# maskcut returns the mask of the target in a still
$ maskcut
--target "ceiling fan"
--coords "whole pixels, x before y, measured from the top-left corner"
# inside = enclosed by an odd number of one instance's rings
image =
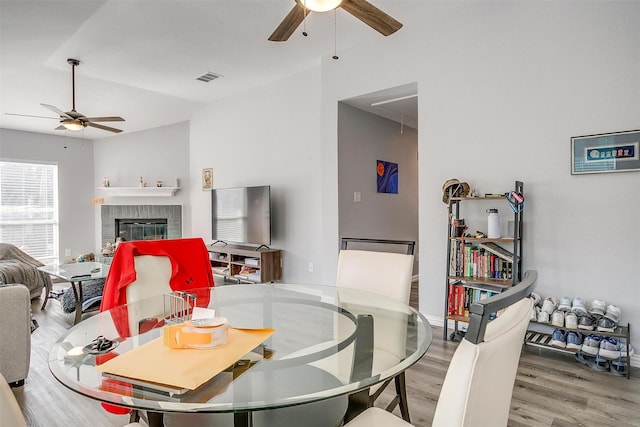
[[[295,0],[296,4],[267,40],[273,41],[287,41],[296,29],[304,20],[309,11],[323,12],[332,10],[340,7],[355,17],[371,27],[383,35],[387,36],[394,33],[402,27],[402,23],[396,20],[392,17],[365,0]]]
[[[48,104],[41,103],[41,105],[59,115],[60,119],[60,125],[54,130],[81,130],[88,126],[116,133],[122,132],[123,130],[99,124],[94,122],[102,122],[125,121],[124,119],[118,116],[98,117],[87,117],[76,111],[75,102],[75,67],[81,64],[79,60],[70,58],[66,60],[72,67],[72,111],[64,112],[56,107]]]

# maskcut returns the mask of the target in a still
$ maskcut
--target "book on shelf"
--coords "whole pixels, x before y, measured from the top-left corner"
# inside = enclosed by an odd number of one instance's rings
[[[479,247],[484,249],[505,260],[512,263],[514,259],[513,253],[505,249],[497,244],[493,242],[483,242],[478,244]]]

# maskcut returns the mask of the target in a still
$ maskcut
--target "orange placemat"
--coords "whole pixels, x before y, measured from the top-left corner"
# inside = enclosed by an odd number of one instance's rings
[[[172,349],[164,345],[161,337],[116,357],[103,364],[95,367],[100,371],[128,378],[166,385],[173,387],[194,390],[207,381],[233,364],[272,335],[276,331],[270,328],[258,329],[244,329],[228,328],[228,344],[210,349]]]

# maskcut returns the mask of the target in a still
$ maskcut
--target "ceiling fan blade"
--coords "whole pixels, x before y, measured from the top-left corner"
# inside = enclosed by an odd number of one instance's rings
[[[365,0],[343,0],[340,7],[349,13],[385,36],[392,34],[402,27],[402,23],[396,20],[392,17]]]
[[[305,8],[296,3],[292,10],[288,14],[268,39],[270,41],[287,41],[296,29],[303,21],[305,17]]]
[[[51,117],[45,116],[31,115],[12,113],[5,113],[5,115],[9,115],[23,117],[42,118],[49,119],[60,120],[60,117]]]
[[[69,118],[73,118],[66,113],[56,107],[47,104],[41,103],[40,105],[54,112],[60,116],[60,117]]]
[[[124,121],[126,120],[118,116],[108,116],[106,117],[92,117],[86,118],[88,117],[83,117],[82,121],[93,122],[105,122],[120,121]]]
[[[68,130],[62,125],[59,126],[54,129],[55,130]]]
[[[111,127],[106,126],[90,122],[86,122],[86,125],[92,127],[108,131],[116,133],[118,133],[122,132],[122,130]]]

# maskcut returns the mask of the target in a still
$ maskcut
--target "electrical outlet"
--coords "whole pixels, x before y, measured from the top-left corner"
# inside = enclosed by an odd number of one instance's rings
[[[70,249],[65,249],[65,256],[71,256],[72,254],[72,250]]]
[[[314,267],[312,262],[309,262],[308,266],[308,270],[311,274],[313,271],[313,267]]]

